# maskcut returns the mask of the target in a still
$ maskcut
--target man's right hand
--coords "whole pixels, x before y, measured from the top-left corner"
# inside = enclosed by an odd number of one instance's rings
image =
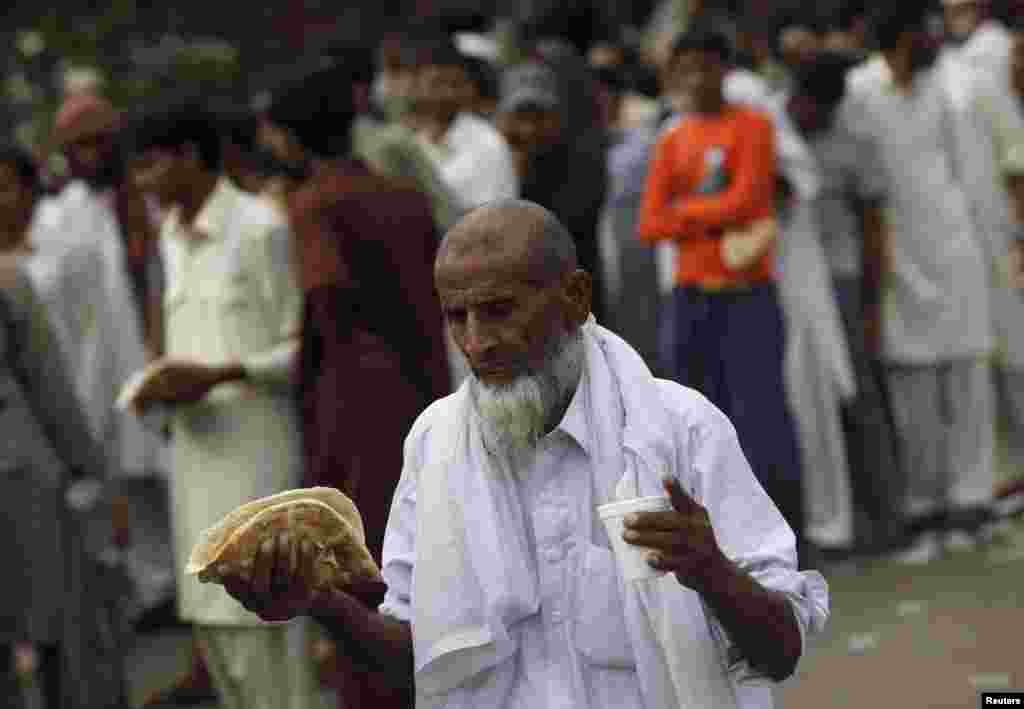
[[[312,543],[305,539],[296,544],[288,532],[282,532],[263,542],[256,555],[249,577],[234,573],[223,575],[223,584],[226,590],[248,610],[266,621],[284,621],[316,612],[318,604],[328,603],[327,594],[314,588],[312,584],[316,552]]]
[[[383,581],[369,581],[355,584],[344,589],[318,590],[313,584],[318,552],[308,538],[297,541],[289,532],[283,531],[265,541],[258,551],[249,578],[233,573],[223,574],[223,584],[226,590],[248,610],[266,621],[286,621],[299,616],[330,615],[340,596],[351,596],[357,599],[379,595],[386,587]]]

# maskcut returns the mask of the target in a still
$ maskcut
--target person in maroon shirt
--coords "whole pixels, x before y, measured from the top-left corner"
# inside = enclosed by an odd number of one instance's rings
[[[380,565],[385,527],[402,466],[403,441],[416,417],[434,400],[451,392],[441,307],[433,287],[432,265],[439,240],[428,198],[405,180],[381,176],[350,156],[350,128],[355,112],[341,69],[327,69],[286,88],[275,97],[262,122],[260,140],[275,157],[289,182],[288,210],[295,241],[294,256],[305,299],[299,377],[306,484],[336,487],[353,499],[363,519],[368,549]],[[339,703],[346,709],[412,706],[412,694],[406,690],[394,690],[376,671],[347,662],[344,648],[339,648]]]

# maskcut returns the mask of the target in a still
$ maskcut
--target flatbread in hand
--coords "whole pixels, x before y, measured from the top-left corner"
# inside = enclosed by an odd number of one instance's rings
[[[305,540],[311,541],[317,551],[315,578],[310,580],[316,589],[344,588],[356,581],[380,581],[380,571],[365,545],[365,533],[360,515],[351,500],[341,492],[332,488],[309,488],[290,491],[251,502],[238,508],[213,527],[205,531],[193,549],[186,573],[197,576],[201,582],[218,583],[223,581],[222,572],[246,576],[250,573],[259,548],[267,540],[287,530],[295,543]]]

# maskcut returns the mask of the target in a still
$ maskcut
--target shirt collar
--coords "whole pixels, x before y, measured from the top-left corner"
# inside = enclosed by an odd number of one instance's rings
[[[591,430],[587,413],[589,396],[588,377],[584,366],[580,380],[569,406],[555,431],[559,431],[567,435],[577,442],[589,456],[593,456],[593,450]]]
[[[237,191],[228,178],[222,176],[218,180],[213,190],[206,200],[190,226],[192,230],[203,234],[205,238],[218,239],[224,235],[227,219]],[[169,213],[168,218],[175,230],[181,230],[181,212],[180,207],[174,207]]]

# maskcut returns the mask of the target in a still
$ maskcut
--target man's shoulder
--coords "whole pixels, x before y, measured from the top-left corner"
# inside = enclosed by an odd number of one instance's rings
[[[731,425],[727,416],[705,396],[696,390],[666,379],[656,379],[664,410],[672,419],[676,427],[688,431],[703,431],[711,428],[730,427]]]
[[[428,462],[432,443],[436,436],[443,435],[444,427],[452,425],[452,421],[457,421],[460,390],[434,401],[417,417],[405,439],[404,443],[405,465],[413,469],[423,468]]]
[[[509,151],[508,145],[505,139],[495,126],[488,121],[469,112],[459,114],[458,118],[459,124],[459,132],[464,135],[469,135],[476,146],[496,152],[505,153]]]
[[[407,438],[408,442],[421,443],[427,439],[441,426],[452,420],[456,413],[461,389],[436,400],[426,407],[417,418],[411,428]]]
[[[867,58],[849,70],[846,81],[848,94],[856,96],[861,96],[881,92],[887,83],[891,81],[891,72],[881,55],[876,54]]]
[[[246,228],[246,233],[257,238],[265,238],[270,234],[285,227],[286,223],[279,212],[267,199],[233,187],[236,192],[234,206],[237,216],[237,221]]]

